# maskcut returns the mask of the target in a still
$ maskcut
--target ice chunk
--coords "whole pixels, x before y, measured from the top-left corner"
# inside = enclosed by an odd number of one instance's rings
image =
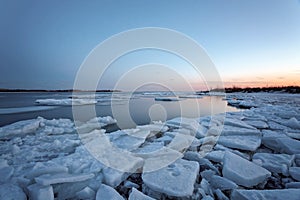
[[[14,172],[14,168],[9,166],[10,167],[6,167],[0,168],[0,174],[1,180],[0,178],[0,183],[7,183],[8,181],[12,176]]]
[[[261,129],[265,129],[269,127],[269,126],[266,122],[262,121],[254,120],[244,120],[245,123],[256,128]]]
[[[97,101],[90,99],[71,99],[67,98],[69,99],[38,99],[35,101],[37,104],[44,105],[57,105],[64,106],[79,105],[83,105],[96,104],[97,102]]]
[[[264,182],[271,174],[269,171],[251,162],[239,156],[228,151],[227,151],[224,156],[223,166],[222,173],[224,177],[229,179],[233,181],[239,185],[247,187],[251,187],[259,184],[260,183]]]
[[[241,135],[223,136],[221,135],[218,140],[218,143],[227,147],[232,148],[238,149],[251,151],[255,151],[261,144],[261,140],[260,136],[254,135],[253,136],[247,135]]]
[[[32,200],[40,200],[44,199],[49,200],[54,200],[54,195],[52,186],[43,186],[38,184],[35,184],[28,186],[29,198]]]
[[[202,168],[207,169],[211,169],[217,172],[218,171],[216,167],[207,159],[202,157],[202,155],[201,155],[197,152],[186,151],[184,155],[184,159],[192,161],[194,161],[198,162],[201,168],[202,170]]]
[[[102,171],[104,178],[104,183],[112,187],[116,187],[117,186],[122,182],[128,178],[130,174],[128,173],[119,171],[115,169],[109,168],[104,168]]]
[[[17,136],[23,137],[27,135],[27,134],[34,133],[40,126],[40,124],[42,120],[42,118],[36,118],[38,119],[26,120],[17,122],[3,127],[0,127],[0,139],[10,139],[14,137],[19,137]]]
[[[228,198],[221,190],[217,189],[215,191],[216,197],[217,195],[218,200],[230,200]]]
[[[112,143],[117,147],[125,150],[132,151],[136,149],[140,146],[145,142],[145,138],[141,137],[135,137],[134,134],[130,135],[128,135],[125,131],[121,130],[123,131],[117,131],[112,133],[111,132],[109,136]],[[150,132],[146,133],[149,134]]]
[[[299,200],[300,192],[300,190],[298,189],[292,189],[264,190],[245,190],[239,189],[233,191],[231,196],[231,200],[262,200],[279,199],[298,200]]]
[[[57,193],[57,199],[69,199],[75,197],[77,192],[81,191],[83,189],[89,184],[90,180],[90,179],[87,180],[74,182],[70,182],[55,184],[53,186],[53,190],[56,195]]]
[[[95,199],[96,194],[94,190],[89,187],[85,187],[84,189],[76,193],[76,198],[81,199]]]
[[[67,183],[78,182],[88,180],[94,177],[94,174],[68,174],[64,173],[66,174],[58,174],[52,175],[48,174],[42,175],[36,178],[35,179],[36,182],[42,185],[48,185],[60,183]]]
[[[289,170],[289,172],[292,178],[298,181],[300,181],[300,167],[290,167]]]
[[[31,179],[35,177],[37,177],[43,174],[53,174],[64,173],[68,172],[68,168],[63,166],[58,165],[54,163],[49,162],[47,163],[36,163],[32,170],[25,175],[26,178]]]
[[[230,126],[232,127],[236,127],[250,129],[255,129],[254,127],[246,123],[245,122],[238,119],[232,118],[227,118],[229,117],[225,118],[224,125]]]
[[[199,172],[199,163],[192,161],[187,161],[182,159],[178,159],[178,160],[168,166],[163,168],[156,171],[144,173],[142,174],[142,178],[147,187],[157,192],[166,194],[167,196],[182,197],[189,196],[193,194],[194,186],[197,176]]]
[[[284,134],[272,131],[264,131],[263,134],[262,143],[267,147],[272,149],[277,152],[291,154],[296,154],[300,153],[300,141],[293,139],[292,139]]]
[[[124,198],[114,189],[113,188],[106,185],[102,184],[99,188],[96,195],[96,200],[106,200],[110,199],[117,200],[124,200]]]
[[[253,156],[253,162],[263,167],[272,172],[279,173],[281,173],[285,175],[288,175],[288,169],[292,164],[294,157],[290,155],[286,154],[279,154],[261,153],[255,153]]]
[[[0,185],[0,199],[7,200],[5,199],[16,200],[26,200],[27,198],[25,194],[21,188],[15,185],[11,184],[4,184]]]
[[[300,189],[300,182],[290,182],[285,184],[286,189],[295,188],[296,188]]]
[[[155,123],[153,124],[145,125],[141,126],[137,126],[136,128],[141,130],[145,130],[150,131],[155,133],[162,132],[166,132],[168,129],[169,128],[162,123]]]
[[[132,190],[129,196],[128,200],[154,200],[154,199],[146,195],[134,188],[132,188]]]
[[[238,187],[235,183],[231,181],[226,178],[215,175],[213,175],[210,180],[208,180],[211,186],[215,189],[225,190],[229,190],[236,189]]]
[[[212,151],[207,153],[205,157],[206,158],[209,160],[213,161],[214,162],[222,162],[223,160],[223,156],[224,158],[225,151],[217,150],[216,151]]]
[[[287,121],[283,122],[283,125],[287,126],[293,129],[300,129],[300,124],[298,120],[294,117],[291,118]]]
[[[247,136],[245,135],[250,136],[262,136],[261,132],[259,130],[255,129],[243,128],[239,127],[227,126],[228,125],[224,126],[221,134],[223,136],[229,136],[238,135]]]

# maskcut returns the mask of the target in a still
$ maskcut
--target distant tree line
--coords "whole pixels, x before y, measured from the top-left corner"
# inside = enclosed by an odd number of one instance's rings
[[[297,94],[295,93],[300,93],[300,87],[298,86],[288,86],[270,87],[249,87],[243,88],[234,86],[234,87],[222,89],[223,88],[219,88],[211,89],[210,92],[224,92],[229,93],[240,92],[247,93],[264,92],[271,92],[269,93],[275,92],[290,93]],[[209,91],[205,91],[203,92],[207,92]]]

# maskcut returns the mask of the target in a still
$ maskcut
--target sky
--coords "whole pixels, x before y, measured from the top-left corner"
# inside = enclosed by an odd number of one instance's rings
[[[98,44],[118,33],[131,29],[147,27],[159,27],[175,30],[190,37],[203,47],[215,65],[225,86],[263,86],[300,85],[300,0],[214,0],[184,1],[168,0],[164,1],[144,0],[117,1],[113,0],[90,1],[64,0],[44,1],[0,0],[0,58],[1,62],[0,73],[0,88],[49,89],[63,89],[72,88],[78,70],[85,59]],[[99,89],[112,89],[125,73],[140,65],[147,64],[149,68],[140,76],[161,77],[154,80],[166,85],[170,84],[179,90],[184,90],[180,80],[166,72],[160,72],[158,67],[152,75],[149,63],[157,63],[169,67],[178,74],[189,80],[194,89],[200,89],[204,83],[190,64],[178,57],[169,53],[156,50],[145,50],[124,55],[114,62],[99,82]],[[123,83],[122,89],[126,90],[126,86],[132,83]]]

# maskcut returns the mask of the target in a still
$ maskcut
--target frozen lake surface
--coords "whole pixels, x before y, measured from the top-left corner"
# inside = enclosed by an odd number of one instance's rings
[[[166,122],[141,123],[141,125],[107,133],[106,127],[117,123],[117,119],[103,115],[92,119],[74,123],[71,119],[52,119],[48,116],[36,117],[39,112],[45,113],[57,110],[56,114],[67,114],[62,109],[70,109],[68,95],[59,94],[55,99],[63,99],[59,101],[54,100],[53,94],[46,96],[39,94],[19,102],[20,107],[34,106],[36,99],[49,99],[42,104],[54,104],[60,108],[41,111],[31,111],[25,114],[29,119],[0,127],[0,199],[156,199],[287,199],[298,200],[300,195],[300,95],[293,94],[243,93],[234,93],[226,96],[229,104],[239,108],[249,108],[244,110],[232,110],[226,114],[215,111],[215,115],[192,116],[168,115]],[[167,98],[159,98],[159,102],[154,100],[157,95],[147,94],[134,96],[134,107],[144,100],[139,106],[148,108],[157,103],[170,106],[180,102],[189,102],[190,99],[176,101],[162,100]],[[227,103],[219,97],[190,98],[197,101],[213,101]],[[97,101],[96,106],[110,106],[107,101]],[[17,116],[21,113],[1,114],[2,118],[9,115]],[[117,105],[123,106],[119,97]],[[14,107],[10,100],[7,107]],[[85,100],[78,103],[86,104]]]

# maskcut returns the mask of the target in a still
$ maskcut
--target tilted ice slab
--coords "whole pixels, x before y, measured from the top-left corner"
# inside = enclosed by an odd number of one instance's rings
[[[231,200],[273,200],[278,199],[282,200],[286,199],[291,200],[299,200],[300,194],[300,190],[298,189],[288,189],[264,190],[244,190],[238,189],[240,190],[234,190],[231,195]]]
[[[58,174],[52,175],[48,174],[42,175],[38,177],[35,178],[35,181],[41,185],[45,185],[44,186],[53,184],[62,183],[70,183],[83,181],[88,180],[94,177],[94,174],[69,174],[65,173],[63,174]]]
[[[293,156],[286,154],[279,154],[261,153],[255,153],[253,156],[253,162],[263,167],[272,172],[279,173],[281,173],[287,176],[288,174],[288,168],[291,166],[294,159],[294,156]]]
[[[124,200],[124,198],[113,188],[104,184],[101,184],[101,185],[98,190],[96,196],[96,200],[110,200],[108,199],[117,200]]]
[[[173,163],[168,166],[163,168],[156,171],[145,173],[142,174],[142,178],[144,182],[144,184],[152,190],[161,193],[165,194],[169,196],[180,197],[190,196],[193,194],[194,186],[197,176],[199,172],[199,165],[197,162],[180,159]]]
[[[223,166],[222,173],[224,177],[229,179],[233,181],[239,185],[247,187],[251,187],[259,184],[260,183],[264,182],[271,174],[269,171],[251,162],[239,156],[228,151],[227,151],[224,156]]]
[[[263,135],[262,142],[265,146],[277,152],[291,154],[296,154],[300,153],[300,141],[293,139],[285,135],[285,134],[267,130],[265,131],[263,131]]]
[[[230,148],[245,150],[254,151],[261,145],[261,137],[259,136],[254,135],[252,136],[247,135],[245,136],[237,135],[227,136],[223,136],[221,135],[218,140],[217,143]]]
[[[154,200],[154,199],[146,195],[139,191],[135,188],[132,188],[132,190],[129,196],[128,200]]]
[[[293,178],[298,181],[300,181],[300,167],[293,167],[289,168],[289,173],[292,177]]]
[[[11,184],[4,184],[0,185],[0,199],[2,200],[6,199],[17,200],[25,200],[27,199],[25,194],[21,188],[15,185]]]
[[[225,125],[222,130],[222,131],[221,135],[224,136],[240,135],[244,136],[248,135],[252,136],[257,135],[255,136],[260,136],[262,135],[260,131],[254,128],[250,129],[251,128],[246,128],[231,126]]]
[[[44,105],[52,105],[63,106],[80,105],[85,105],[96,104],[97,102],[97,101],[89,99],[38,99],[35,101],[37,104]]]

